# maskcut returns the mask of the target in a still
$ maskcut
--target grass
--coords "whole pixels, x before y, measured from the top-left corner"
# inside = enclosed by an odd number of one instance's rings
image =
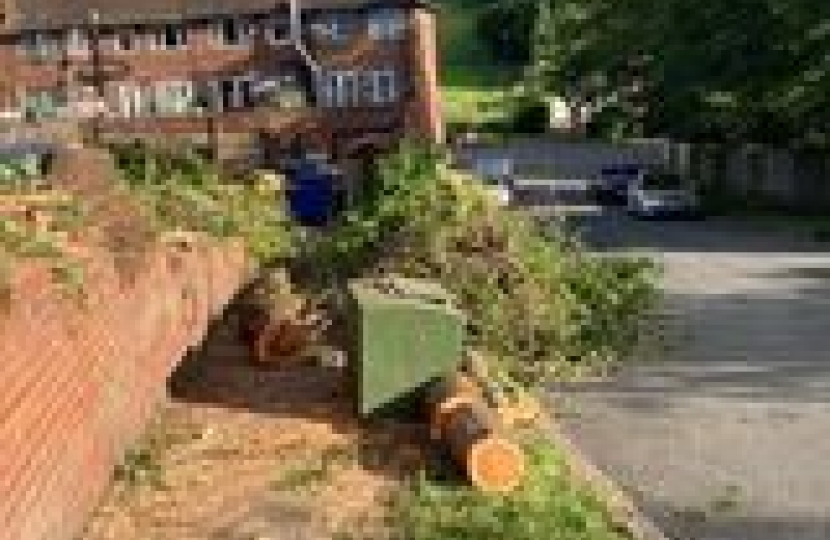
[[[271,489],[278,491],[295,491],[305,489],[321,483],[328,479],[335,469],[349,462],[353,457],[353,452],[348,448],[340,446],[332,446],[325,449],[317,459],[306,461],[296,467],[284,471],[278,478],[271,482]]]
[[[527,445],[528,469],[522,488],[509,495],[484,495],[469,488],[446,484],[421,476],[398,502],[394,515],[397,534],[396,538],[411,540],[489,540],[495,538],[515,540],[620,540],[632,538],[626,527],[614,521],[602,500],[585,486],[575,481],[564,456],[547,442],[536,441]]]
[[[442,64],[441,79],[445,117],[448,123],[476,125],[503,120],[509,112],[510,99],[522,72],[521,66],[499,64],[493,58],[490,50],[482,40],[476,26],[477,17],[485,3],[471,0],[446,0],[441,3],[439,18],[439,40]]]

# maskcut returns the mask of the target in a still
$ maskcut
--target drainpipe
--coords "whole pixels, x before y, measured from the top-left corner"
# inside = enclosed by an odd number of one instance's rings
[[[311,71],[312,76],[310,92],[313,97],[314,103],[318,103],[318,85],[322,69],[320,65],[306,47],[303,37],[301,0],[290,0],[290,38],[294,46],[299,53],[306,65]]]
[[[290,36],[293,44],[302,57],[306,64],[316,76],[320,71],[320,66],[307,49],[303,40],[302,23],[302,8],[300,4],[300,0],[290,0]]]

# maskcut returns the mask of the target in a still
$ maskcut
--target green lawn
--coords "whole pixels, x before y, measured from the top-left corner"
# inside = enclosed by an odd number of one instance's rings
[[[480,124],[503,119],[507,113],[509,99],[522,71],[520,66],[501,65],[493,59],[490,50],[482,41],[476,27],[477,17],[485,3],[481,0],[444,0],[439,5],[439,40],[441,59],[441,79],[445,117],[448,123]]]

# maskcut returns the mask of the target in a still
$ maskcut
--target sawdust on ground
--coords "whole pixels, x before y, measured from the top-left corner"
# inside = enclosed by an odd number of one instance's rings
[[[88,524],[80,540],[297,540],[360,536],[381,538],[387,534],[386,503],[404,478],[423,467],[424,432],[420,426],[388,422],[371,426],[361,425],[354,416],[345,370],[311,361],[292,361],[266,368],[251,365],[247,351],[234,339],[232,325],[216,328],[201,349],[190,355],[171,378],[169,394],[154,424],[136,447],[146,451],[122,467],[133,476],[116,480]]]

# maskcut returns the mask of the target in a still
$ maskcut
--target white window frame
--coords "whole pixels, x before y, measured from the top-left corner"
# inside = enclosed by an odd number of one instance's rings
[[[60,38],[53,35],[48,32],[38,31],[25,32],[21,37],[21,41],[18,44],[18,53],[29,59],[47,60],[61,57],[62,48]]]
[[[291,41],[290,30],[290,22],[280,17],[271,17],[264,20],[261,27],[265,38],[268,43],[273,46],[277,46],[285,44]],[[278,38],[277,33],[278,29],[283,37]]]
[[[194,111],[194,86],[191,81],[177,80],[167,80],[153,85],[153,96],[155,100],[155,109],[157,113],[166,116],[183,115]]]
[[[136,27],[129,30],[116,30],[108,37],[110,42],[110,49],[116,52],[126,54],[136,52],[140,43]],[[125,48],[122,46],[125,39],[129,41],[130,45],[130,48]]]
[[[352,21],[349,16],[342,14],[328,14],[312,23],[312,30],[316,38],[322,38],[334,44],[344,44],[351,38]]]
[[[215,97],[215,110],[220,113],[228,111],[241,110],[254,105],[256,100],[255,83],[257,79],[257,75],[252,73],[251,73],[208,82],[212,93]],[[230,86],[230,100],[229,107],[224,107],[224,87],[229,84]],[[250,103],[246,104],[244,91],[245,85],[248,85],[248,96]]]
[[[161,26],[150,33],[150,37],[151,49],[163,51],[176,51],[186,49],[188,45],[188,37],[186,27],[182,24],[176,24],[172,23]],[[173,30],[176,39],[173,44],[167,42],[168,35],[168,30]]]
[[[137,118],[142,116],[145,110],[144,106],[146,101],[144,94],[144,90],[141,86],[131,85],[119,85],[118,89],[119,109],[122,117],[127,118]]]
[[[322,103],[325,107],[334,108],[342,108],[360,105],[361,101],[361,78],[359,72],[350,70],[343,70],[323,73],[318,83]]]
[[[372,11],[368,16],[367,25],[367,32],[372,39],[383,41],[390,41],[402,39],[405,35],[407,28],[407,21],[405,12],[399,9],[391,8],[383,8]]]
[[[328,73],[321,73],[318,77],[317,84],[316,84],[320,102],[323,107],[329,108],[334,106],[335,84],[335,79]]]
[[[255,33],[255,25],[249,20],[238,17],[225,17],[215,22],[213,30],[214,43],[221,48],[243,48],[249,46]],[[227,42],[225,32],[225,24],[232,23],[236,26],[236,32],[239,40],[235,43]]]
[[[383,105],[395,103],[400,100],[399,80],[399,76],[397,71],[393,69],[379,69],[366,72],[365,77],[368,81],[368,101],[374,105]]]
[[[72,55],[88,55],[91,51],[90,40],[86,31],[80,28],[72,28],[67,31],[65,38],[65,46],[68,53]]]

